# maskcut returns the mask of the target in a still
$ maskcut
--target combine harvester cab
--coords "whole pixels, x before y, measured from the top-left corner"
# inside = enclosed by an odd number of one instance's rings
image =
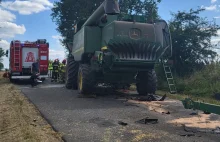
[[[80,93],[92,93],[96,85],[100,83],[109,84],[117,89],[127,87],[132,83],[136,83],[137,90],[139,94],[144,95],[156,93],[157,79],[154,69],[155,64],[164,56],[170,56],[172,53],[172,49],[170,32],[167,23],[163,20],[156,21],[153,23],[148,23],[144,16],[126,15],[120,14],[118,2],[114,0],[105,0],[93,14],[85,21],[80,21],[75,27],[75,33],[73,43],[71,50],[71,56],[68,58],[67,71],[66,87],[71,88],[78,89]]]
[[[40,39],[35,42],[31,42],[25,41],[27,42],[22,42],[18,40],[15,40],[11,41],[10,48],[10,50],[6,52],[9,53],[9,73],[10,81],[21,79],[30,79],[31,75],[31,69],[32,63],[38,59],[39,59],[40,69],[40,77],[43,81],[44,80],[48,77],[48,68],[49,48],[49,43],[47,43],[45,39],[41,40]]]

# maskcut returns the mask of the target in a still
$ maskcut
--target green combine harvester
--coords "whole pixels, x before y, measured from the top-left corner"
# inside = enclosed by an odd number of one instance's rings
[[[154,94],[157,87],[157,77],[154,69],[155,65],[164,56],[171,56],[172,52],[171,38],[169,29],[167,23],[163,20],[154,21],[153,23],[147,23],[145,16],[133,15],[124,15],[120,12],[118,2],[115,0],[105,0],[86,21],[81,21],[76,25],[73,43],[70,50],[71,54],[68,58],[67,63],[66,88],[78,90],[81,94],[89,94],[94,92],[97,85],[101,83],[107,84],[112,86],[116,89],[127,87],[131,84],[136,83],[137,90],[140,95]]]

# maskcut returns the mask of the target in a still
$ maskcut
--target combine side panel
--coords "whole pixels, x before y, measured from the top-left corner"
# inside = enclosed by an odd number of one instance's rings
[[[84,35],[84,28],[82,28],[79,32],[74,35],[74,39],[73,44],[72,54],[74,57],[74,58],[76,61],[80,61],[81,59],[81,57],[84,52],[84,40],[85,42]]]
[[[85,53],[94,53],[94,51],[99,51],[101,48],[101,29],[98,27],[94,27],[86,26],[82,28],[78,33],[74,35],[73,47],[72,54],[73,55],[75,60],[77,61],[81,61],[82,54]]]
[[[85,27],[85,52],[88,53],[94,53],[94,51],[99,51],[101,48],[101,29],[98,27],[91,27],[87,26],[89,27]]]

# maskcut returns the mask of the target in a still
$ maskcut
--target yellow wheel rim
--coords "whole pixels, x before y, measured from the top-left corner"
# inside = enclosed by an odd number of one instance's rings
[[[83,83],[82,77],[82,73],[80,71],[79,76],[79,89],[82,90],[82,81]]]

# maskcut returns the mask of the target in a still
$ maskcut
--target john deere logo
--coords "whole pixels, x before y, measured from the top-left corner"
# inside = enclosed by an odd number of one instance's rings
[[[141,30],[140,30],[136,28],[131,28],[133,29],[130,29],[129,33],[129,37],[132,39],[136,39],[136,40],[141,38]]]

